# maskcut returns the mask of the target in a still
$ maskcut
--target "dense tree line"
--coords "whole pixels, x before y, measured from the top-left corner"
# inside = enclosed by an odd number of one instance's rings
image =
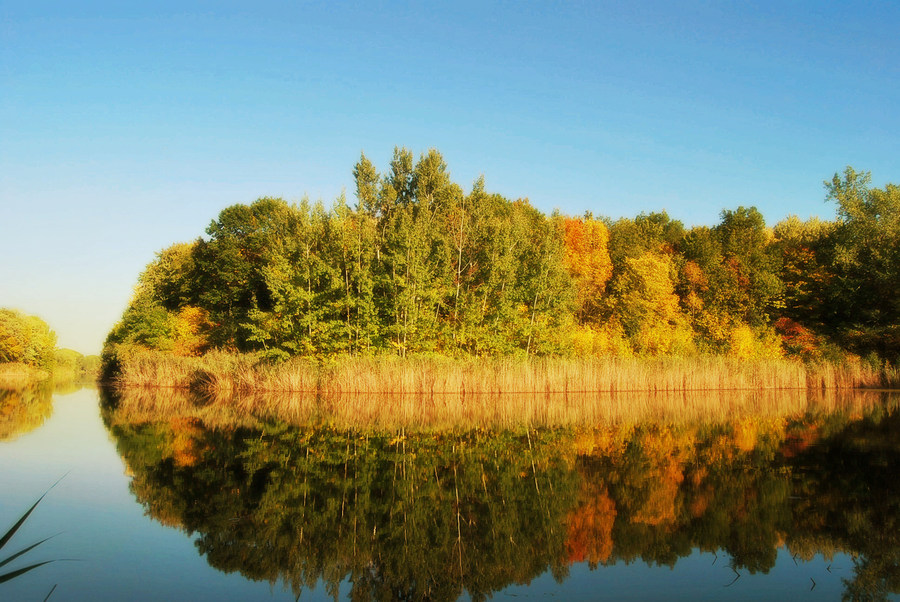
[[[380,174],[364,154],[354,168],[357,203],[352,208],[342,196],[330,207],[304,200],[297,205],[269,197],[224,209],[198,240],[163,249],[140,277],[133,301],[108,337],[109,348],[125,343],[192,356],[215,347],[276,357],[385,353],[437,353],[447,355],[563,355],[728,353],[739,356],[778,356],[786,352],[811,360],[840,357],[844,351],[895,359],[900,351],[900,190],[893,183],[882,189],[870,187],[870,175],[849,168],[826,183],[827,198],[838,206],[835,221],[786,219],[770,228],[755,207],[723,210],[719,224],[689,228],[662,212],[615,220],[541,213],[525,199],[511,200],[487,191],[481,178],[467,192],[451,181],[444,159],[434,149],[415,159],[408,149],[396,149],[386,173]]]

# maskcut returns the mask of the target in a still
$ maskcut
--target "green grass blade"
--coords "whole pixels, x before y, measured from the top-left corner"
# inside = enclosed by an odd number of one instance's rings
[[[40,497],[28,510],[0,539],[0,549],[3,548],[27,519],[46,494],[46,493]]]
[[[39,567],[50,563],[55,561],[49,560],[27,566],[5,574],[0,575],[0,583],[3,583]]]
[[[69,473],[66,473],[45,491],[20,519],[0,538],[0,550],[4,547],[26,520],[37,506],[47,494],[51,490]]]
[[[47,602],[55,590],[58,584],[54,584],[50,591],[47,595],[44,600],[44,602]]]
[[[55,536],[55,535],[37,542],[10,556],[4,559],[0,560],[0,567],[1,567],[21,556]]]

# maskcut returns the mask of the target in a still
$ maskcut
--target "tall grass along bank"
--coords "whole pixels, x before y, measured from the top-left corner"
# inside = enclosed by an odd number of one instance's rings
[[[51,376],[50,372],[19,362],[11,362],[7,363],[0,363],[0,387],[15,388],[19,388],[33,382],[46,380]]]
[[[456,359],[433,356],[400,358],[395,356],[356,357],[342,355],[321,362],[298,357],[282,363],[266,362],[251,354],[210,353],[199,357],[179,357],[164,353],[131,348],[118,350],[107,364],[112,383],[120,386],[177,388],[210,393],[244,391],[297,392],[331,396],[353,394],[388,394],[463,395],[530,393],[652,392],[731,390],[761,390],[875,388],[896,387],[900,381],[898,370],[890,366],[874,367],[862,362],[847,362],[840,364],[807,364],[791,360],[738,359],[719,356],[632,358],[478,358]]]

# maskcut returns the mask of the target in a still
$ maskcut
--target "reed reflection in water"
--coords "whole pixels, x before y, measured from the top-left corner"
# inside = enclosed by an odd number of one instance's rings
[[[900,487],[892,471],[900,459],[900,414],[894,393],[833,394],[810,398],[805,394],[677,395],[666,400],[627,395],[579,397],[539,403],[536,396],[496,399],[479,396],[457,400],[493,428],[466,428],[442,398],[364,400],[272,397],[264,414],[260,398],[219,399],[134,392],[105,400],[103,417],[132,476],[131,489],[153,519],[196,535],[196,548],[214,568],[285,585],[296,594],[323,581],[331,592],[349,582],[351,599],[453,599],[466,594],[478,600],[548,572],[564,583],[573,563],[605,568],[637,560],[670,567],[699,550],[717,555],[733,574],[716,573],[724,586],[734,579],[771,572],[781,549],[799,561],[846,554],[854,563],[843,568],[843,588],[849,597],[885,596],[900,591]]]
[[[341,428],[364,430],[427,429],[466,429],[473,428],[514,429],[524,427],[586,427],[611,424],[653,422],[723,422],[747,416],[761,418],[784,417],[804,412],[858,412],[881,402],[890,393],[870,390],[772,390],[588,393],[449,394],[371,394],[338,393],[326,395],[270,392],[209,395],[181,389],[126,388],[106,391],[107,397],[114,398],[118,413],[148,419],[169,413],[193,416],[208,421],[243,422],[261,419],[276,419],[295,425],[327,424]]]

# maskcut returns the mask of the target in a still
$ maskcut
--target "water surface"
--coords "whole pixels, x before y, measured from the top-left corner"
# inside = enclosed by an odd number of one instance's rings
[[[423,599],[492,598],[629,599],[890,598],[900,591],[900,462],[900,416],[895,395],[879,394],[810,405],[800,411],[793,400],[786,411],[695,420],[620,420],[587,428],[522,426],[505,429],[367,429],[319,420],[317,424],[217,410],[210,402],[174,403],[164,393],[136,404],[89,389],[56,393],[45,389],[3,393],[0,427],[0,529],[5,529],[59,477],[67,475],[45,498],[0,557],[56,532],[60,534],[24,557],[33,561],[58,560],[0,585],[0,599],[43,599],[55,584],[52,600],[123,599],[135,600],[312,599]],[[21,559],[0,570],[25,565]]]

